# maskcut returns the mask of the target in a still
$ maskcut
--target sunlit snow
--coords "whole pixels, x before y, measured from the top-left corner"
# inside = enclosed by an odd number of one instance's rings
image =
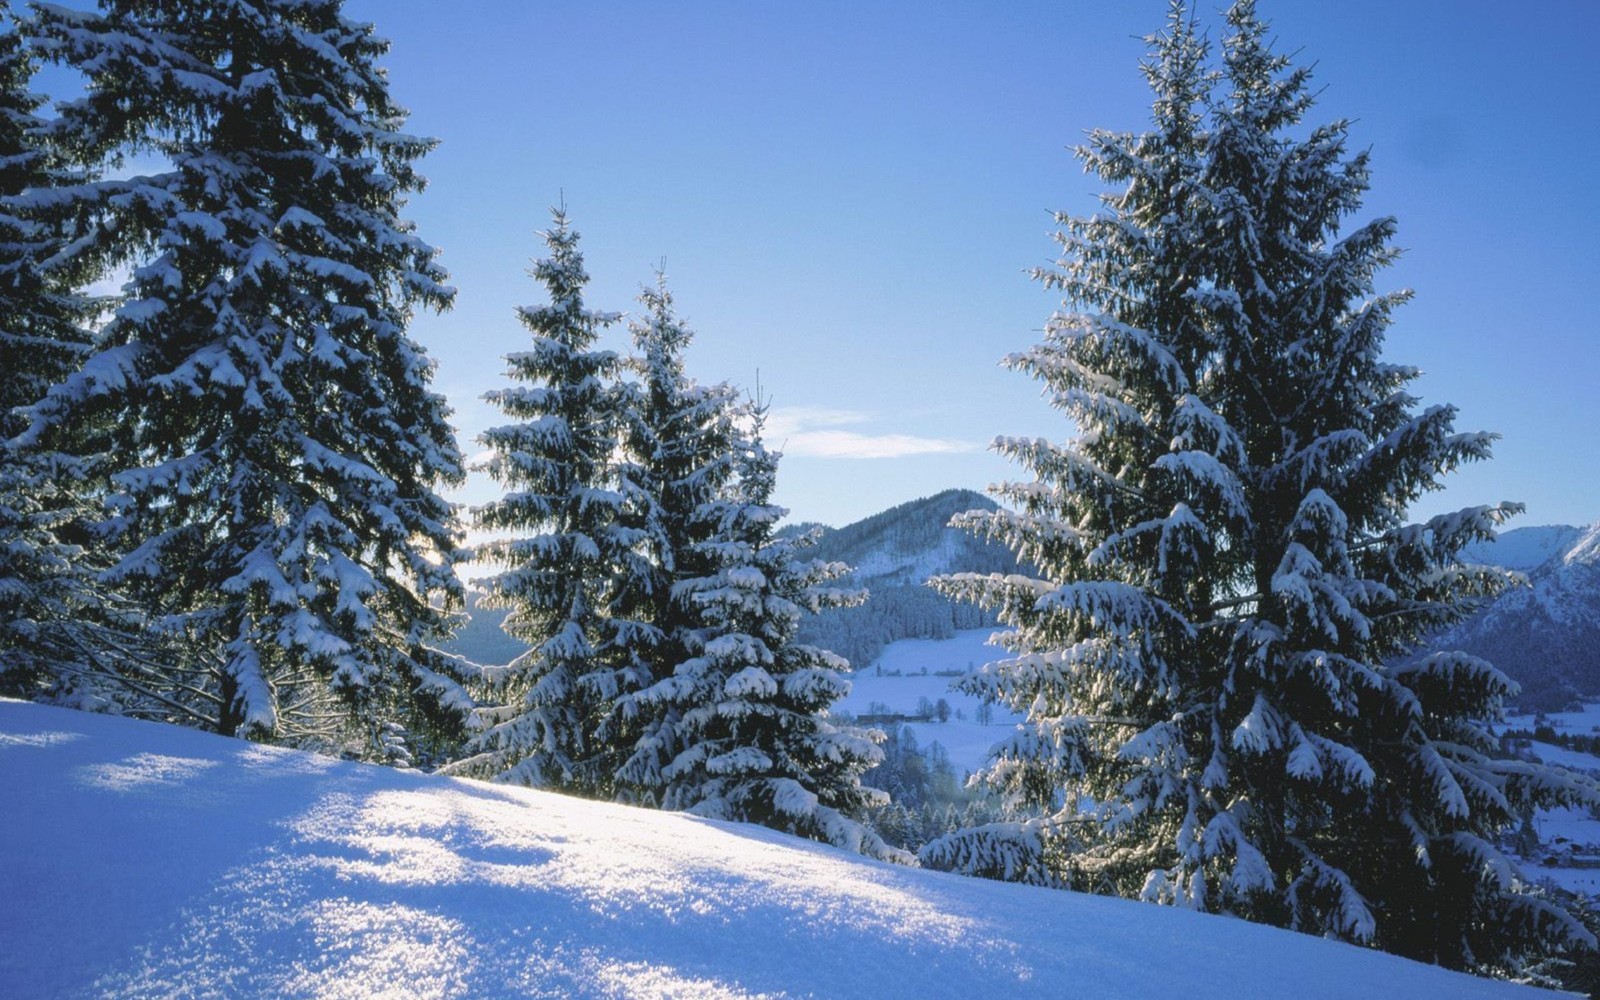
[[[752,827],[325,759],[163,726],[0,700],[0,853],[0,997],[802,997],[1181,996],[1195,1000],[1257,996],[1457,998],[1534,996],[1524,988],[1458,975],[1358,948],[1190,912],[897,867]]]

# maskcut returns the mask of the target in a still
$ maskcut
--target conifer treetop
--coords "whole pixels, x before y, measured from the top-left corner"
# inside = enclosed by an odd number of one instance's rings
[[[936,582],[946,593],[999,608],[1008,657],[976,670],[962,687],[1026,716],[985,772],[1018,819],[930,844],[925,862],[1241,915],[1459,967],[1512,969],[1548,950],[1592,940],[1574,917],[1515,882],[1495,839],[1532,806],[1600,803],[1596,783],[1554,768],[1503,759],[1489,725],[1516,688],[1488,663],[1450,650],[1413,659],[1435,629],[1464,617],[1507,584],[1505,574],[1461,561],[1463,546],[1489,537],[1520,505],[1488,504],[1410,524],[1406,509],[1461,463],[1488,458],[1494,434],[1455,432],[1453,406],[1424,406],[1407,390],[1418,370],[1383,359],[1384,332],[1409,293],[1378,291],[1397,225],[1388,217],[1346,227],[1370,181],[1368,155],[1347,152],[1347,122],[1307,127],[1314,104],[1309,71],[1273,51],[1251,1],[1232,6],[1221,48],[1210,48],[1184,4],[1174,3],[1143,67],[1153,92],[1152,130],[1139,135],[1097,130],[1077,153],[1112,188],[1094,216],[1060,215],[1061,264],[1036,276],[1065,296],[1039,344],[1006,360],[1035,379],[1078,430],[1068,443],[1002,437],[995,445],[1033,476],[995,489],[1011,509],[966,514],[958,522],[1005,543],[1035,571],[1006,577],[959,573]]]

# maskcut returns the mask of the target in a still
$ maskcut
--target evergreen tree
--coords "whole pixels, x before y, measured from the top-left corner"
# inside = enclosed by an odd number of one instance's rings
[[[1219,73],[1180,2],[1144,66],[1155,95],[1153,132],[1135,136],[1096,131],[1078,155],[1112,186],[1100,216],[1061,219],[1062,268],[1039,275],[1067,299],[1039,345],[1009,362],[1039,379],[1080,430],[1071,445],[1005,439],[998,445],[1035,475],[999,490],[1018,510],[971,514],[965,523],[1006,543],[1040,572],[1033,578],[959,575],[941,580],[944,591],[998,607],[1011,657],[975,671],[964,688],[1027,715],[986,773],[1031,820],[968,831],[929,845],[927,863],[1070,885],[1245,916],[1453,966],[1506,969],[1547,946],[1593,941],[1571,915],[1526,890],[1495,842],[1527,807],[1597,802],[1594,785],[1555,769],[1498,759],[1488,725],[1515,686],[1485,661],[1450,652],[1398,667],[1422,639],[1504,585],[1500,573],[1460,562],[1460,551],[1520,508],[1503,503],[1407,524],[1405,510],[1459,463],[1488,457],[1493,434],[1453,432],[1453,407],[1419,409],[1406,388],[1418,371],[1381,360],[1384,333],[1404,293],[1375,293],[1375,276],[1394,258],[1392,218],[1339,232],[1369,183],[1366,154],[1346,156],[1346,122],[1307,128],[1309,72],[1270,52],[1251,0],[1231,8]]]
[[[717,525],[717,535],[699,546],[713,569],[707,576],[680,581],[675,591],[700,614],[700,627],[688,633],[690,655],[639,699],[674,712],[680,749],[662,771],[661,805],[710,817],[758,823],[881,858],[911,860],[862,824],[868,808],[888,801],[882,792],[862,786],[859,775],[882,759],[881,751],[865,732],[833,724],[827,717],[828,708],[848,691],[847,663],[830,652],[794,641],[801,616],[862,599],[860,594],[829,586],[847,567],[799,558],[812,536],[775,537],[773,528],[786,511],[771,503],[778,455],[765,449],[759,437],[765,408],[754,409],[755,435],[738,449],[737,483],[705,508]]]
[[[632,651],[642,641],[654,641],[654,631],[611,613],[622,594],[635,592],[652,571],[638,550],[642,532],[628,523],[625,508],[635,491],[623,492],[617,455],[621,430],[618,355],[597,346],[601,332],[620,316],[586,309],[581,292],[589,277],[564,209],[556,209],[553,228],[543,234],[551,255],[536,262],[532,275],[548,289],[549,305],[520,308],[518,316],[533,335],[532,349],[507,356],[510,377],[524,384],[488,393],[485,398],[517,422],[486,430],[478,440],[493,452],[484,468],[508,490],[501,498],[472,511],[478,529],[513,534],[477,546],[474,558],[507,568],[486,581],[485,607],[510,609],[503,628],[533,648],[505,667],[485,670],[486,691],[467,758],[451,766],[451,771],[609,798],[618,761],[617,749],[601,740],[602,727],[614,724],[616,700],[642,669]]]
[[[637,633],[628,693],[619,698],[617,716],[602,735],[627,755],[618,773],[618,793],[626,799],[652,803],[661,783],[661,771],[681,749],[678,712],[669,704],[639,698],[639,693],[671,673],[672,667],[687,658],[699,615],[677,585],[715,572],[706,544],[715,536],[714,503],[728,489],[734,477],[735,391],[725,384],[702,386],[686,375],[682,358],[693,334],[676,316],[664,273],[658,272],[656,286],[640,292],[643,314],[630,323],[635,352],[629,363],[641,379],[628,387],[623,408],[626,454],[623,478],[630,488],[630,520],[646,538],[650,573],[632,576],[631,615],[652,625],[650,631]]]
[[[406,194],[423,186],[412,164],[432,143],[406,135],[377,60],[387,48],[369,27],[343,18],[338,0],[107,0],[100,15],[41,6],[33,30],[40,50],[88,74],[87,96],[62,107],[52,137],[84,160],[108,163],[143,154],[166,165],[148,175],[82,185],[71,196],[99,222],[73,248],[74,257],[103,269],[131,265],[132,277],[92,356],[34,409],[28,444],[68,446],[87,427],[106,427],[112,514],[99,528],[117,558],[107,578],[139,596],[155,626],[184,639],[192,654],[169,669],[164,695],[221,733],[339,744],[350,738],[331,696],[356,709],[360,753],[404,759],[396,729],[405,721],[449,725],[468,702],[428,643],[445,630],[447,609],[460,600],[452,510],[434,489],[462,475],[445,400],[430,389],[433,364],[405,332],[414,306],[446,307],[453,295],[431,249],[398,215]]]
[[[92,464],[63,453],[21,448],[12,440],[28,427],[22,409],[43,397],[51,385],[67,377],[88,355],[92,338],[86,328],[96,304],[74,291],[82,272],[64,252],[83,224],[72,201],[60,193],[83,180],[45,145],[46,123],[36,114],[46,99],[28,90],[35,64],[10,20],[9,6],[0,5],[0,191],[0,370],[6,374],[0,381],[0,693],[90,707],[105,707],[108,698],[125,695],[156,656],[138,634],[136,619],[96,579],[84,529],[92,506]]]
[[[90,336],[84,327],[92,305],[73,290],[75,275],[66,273],[57,260],[71,238],[73,219],[53,203],[55,193],[81,179],[59,164],[43,143],[48,124],[37,115],[46,98],[29,90],[35,64],[12,20],[8,5],[0,1],[0,256],[0,367],[7,375],[0,383],[0,437],[8,441],[27,428],[20,409],[42,398],[50,386],[77,368],[88,351]]]
[[[33,402],[81,361],[87,338],[79,326],[85,309],[80,300],[47,276],[43,262],[59,251],[62,239],[37,217],[40,196],[66,180],[49,166],[38,137],[44,123],[35,115],[45,99],[29,91],[34,65],[11,21],[9,5],[0,6],[0,128],[0,372],[0,509],[0,691],[13,695],[35,696],[47,692],[61,680],[59,668],[74,657],[49,622],[71,618],[83,578],[72,571],[76,550],[56,539],[57,512],[44,494],[51,489],[51,470],[6,443],[26,428],[18,409]]]

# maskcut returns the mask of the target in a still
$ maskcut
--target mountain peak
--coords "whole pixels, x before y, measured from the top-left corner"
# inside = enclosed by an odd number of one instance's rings
[[[857,581],[877,580],[919,585],[931,575],[962,570],[987,569],[995,554],[986,550],[1000,548],[949,526],[954,515],[973,509],[995,510],[998,504],[973,490],[951,489],[926,497],[912,500],[825,534],[816,548],[816,556],[852,565]],[[1014,565],[1007,552],[1002,561]]]
[[[1516,702],[1526,709],[1560,709],[1600,693],[1600,525],[1583,528],[1562,525],[1521,528],[1501,533],[1495,542],[1469,546],[1462,554],[1468,560],[1526,573],[1528,585],[1512,587],[1472,616],[1430,640],[1428,649],[1456,649],[1490,660],[1522,687]]]
[[[1497,566],[1520,572],[1530,572],[1566,555],[1584,534],[1585,529],[1567,525],[1547,525],[1517,528],[1500,532],[1493,541],[1469,544],[1461,553],[1466,561]]]
[[[1577,565],[1600,566],[1600,521],[1587,528],[1568,549],[1561,559],[1565,565]]]

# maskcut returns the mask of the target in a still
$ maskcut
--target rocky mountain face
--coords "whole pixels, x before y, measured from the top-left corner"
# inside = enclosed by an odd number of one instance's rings
[[[1458,649],[1489,660],[1523,687],[1516,704],[1527,710],[1557,710],[1600,694],[1600,526],[1600,522],[1585,529],[1567,526],[1537,527],[1505,531],[1496,542],[1467,551],[1468,558],[1526,573],[1527,585],[1514,587],[1472,617],[1436,637],[1429,645],[1433,649]]]

